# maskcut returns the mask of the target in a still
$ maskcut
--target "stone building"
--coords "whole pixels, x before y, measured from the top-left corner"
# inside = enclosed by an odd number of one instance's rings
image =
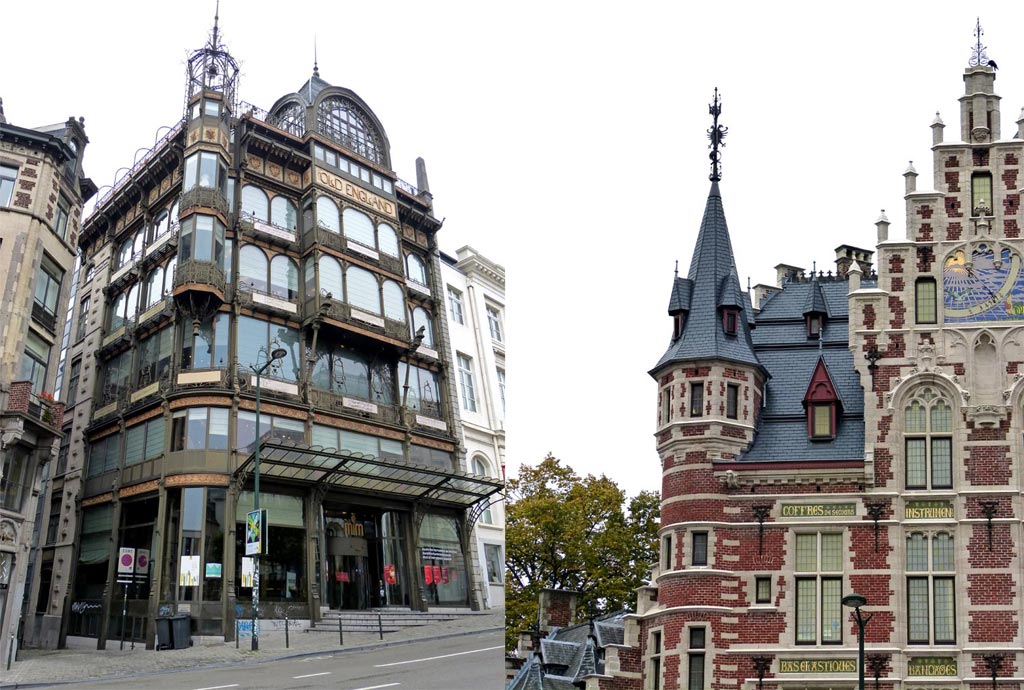
[[[650,373],[658,384],[656,443],[663,469],[660,561],[625,622],[624,645],[604,648],[604,669],[579,679],[574,687],[701,690],[708,688],[852,689],[858,686],[858,627],[848,594],[864,596],[867,687],[913,689],[994,687],[1003,690],[1024,686],[1024,310],[1021,161],[1024,157],[1024,114],[1007,127],[994,88],[996,73],[979,41],[964,75],[958,129],[948,138],[939,116],[932,125],[933,179],[921,190],[913,166],[905,172],[906,237],[891,237],[884,214],[878,221],[875,251],[844,245],[837,248],[835,270],[814,273],[780,263],[778,285],[756,287],[753,303],[739,285],[717,172],[718,111],[716,95],[712,183],[688,275],[674,279],[669,301],[672,335],[669,347]],[[546,683],[522,687],[570,687]]]
[[[37,603],[26,596],[40,487],[61,435],[64,404],[54,399],[62,331],[76,254],[83,203],[95,193],[95,185],[82,175],[82,158],[87,141],[82,120],[70,118],[64,123],[32,129],[7,123],[0,100],[0,311],[4,316],[0,329],[0,641],[0,666],[5,666],[12,646],[7,641],[17,636],[23,608],[35,610]],[[58,520],[73,511],[73,503],[59,503]]]
[[[126,176],[102,196],[82,229],[83,269],[69,359],[68,400],[73,420],[61,489],[79,500],[73,545],[58,553],[51,584],[42,583],[38,596],[62,622],[64,635],[95,637],[100,648],[121,630],[121,598],[127,596],[126,637],[154,644],[157,615],[188,613],[194,634],[234,639],[236,620],[248,625],[256,582],[261,594],[261,617],[317,621],[326,609],[481,607],[472,566],[472,507],[502,489],[500,480],[472,475],[459,451],[460,427],[436,237],[441,224],[434,216],[423,161],[417,161],[417,187],[400,180],[393,171],[386,131],[369,106],[350,90],[328,84],[315,67],[311,77],[266,110],[238,101],[238,67],[214,25],[209,42],[188,59],[184,114]],[[268,552],[256,561],[245,552],[245,520],[257,500],[268,511]]]
[[[457,250],[455,258],[441,254],[442,281],[445,285],[451,348],[449,356],[459,370],[459,402],[465,452],[469,469],[475,474],[504,479],[505,451],[505,269],[482,255],[470,246]],[[475,541],[479,567],[478,581],[485,590],[485,605],[490,607],[504,606],[504,512],[501,496],[495,496],[493,502],[479,504]]]

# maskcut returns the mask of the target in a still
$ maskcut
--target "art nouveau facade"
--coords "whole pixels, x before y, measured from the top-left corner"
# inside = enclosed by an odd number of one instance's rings
[[[467,246],[458,250],[455,257],[441,255],[441,270],[446,296],[448,325],[451,342],[450,360],[456,364],[459,377],[459,403],[465,452],[470,470],[479,475],[504,480],[505,450],[505,269]],[[485,593],[487,607],[504,606],[504,504],[496,494],[491,504],[481,504],[476,522],[475,543],[479,573],[477,579]]]
[[[50,127],[24,128],[6,122],[0,102],[0,311],[4,316],[0,330],[0,640],[0,666],[5,666],[23,609],[36,610],[37,602],[26,597],[37,510],[42,474],[52,473],[51,461],[61,434],[64,405],[54,399],[61,339],[74,264],[83,203],[96,191],[92,182],[82,176],[82,158],[87,141],[82,120],[72,119]],[[72,504],[64,505],[58,494],[58,516],[74,509]],[[44,559],[41,567],[48,568],[51,561]]]
[[[660,561],[626,625],[624,646],[606,648],[604,672],[586,678],[587,687],[702,690],[706,688],[857,688],[857,626],[841,598],[855,592],[866,597],[866,674],[869,688],[1020,688],[1024,682],[1024,413],[1024,253],[1021,162],[1024,157],[1024,114],[1008,127],[994,85],[996,74],[979,45],[968,69],[953,137],[938,117],[932,125],[933,178],[922,190],[913,166],[906,171],[906,237],[890,237],[888,220],[879,218],[875,251],[844,245],[837,249],[835,270],[814,274],[780,263],[778,285],[758,286],[753,304],[739,286],[718,181],[713,182],[688,275],[673,284],[669,310],[674,325],[671,345],[651,373],[658,384],[657,448],[663,468]]]
[[[251,617],[253,560],[243,554],[243,521],[254,504],[255,441],[260,436],[260,507],[269,511],[269,554],[260,559],[262,616],[317,620],[325,608],[482,606],[472,565],[471,508],[501,488],[500,480],[474,476],[457,448],[460,428],[449,349],[431,196],[421,160],[417,162],[418,188],[396,178],[384,129],[372,110],[355,93],[314,76],[265,111],[237,100],[237,65],[215,30],[209,43],[190,57],[184,116],[100,201],[82,230],[83,262],[67,384],[74,425],[67,449],[63,491],[80,499],[73,543],[54,566],[53,582],[37,594],[62,621],[64,634],[97,637],[100,648],[120,623],[121,580],[128,580],[128,636],[154,644],[154,618],[161,612],[189,613],[195,634],[233,637],[234,621]],[[279,348],[283,354],[262,376],[258,431],[255,371]],[[120,549],[132,549],[135,561],[126,573],[119,568]]]

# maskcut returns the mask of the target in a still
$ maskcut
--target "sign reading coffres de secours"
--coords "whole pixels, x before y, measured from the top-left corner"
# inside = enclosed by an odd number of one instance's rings
[[[249,512],[247,514],[245,533],[245,556],[266,555],[268,550],[267,513],[266,508]]]

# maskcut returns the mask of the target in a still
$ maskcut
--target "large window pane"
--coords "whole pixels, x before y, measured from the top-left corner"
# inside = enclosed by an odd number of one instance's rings
[[[240,248],[239,261],[239,285],[261,292],[267,292],[268,263],[266,255],[260,248],[253,245],[244,245]]]
[[[337,206],[329,197],[323,196],[318,196],[316,204],[317,222],[319,226],[331,232],[337,233],[341,233],[340,220]]]
[[[935,578],[933,583],[934,587],[934,601],[935,643],[951,643],[955,641],[954,604],[954,595],[953,578]]]
[[[389,225],[382,223],[377,226],[379,249],[385,254],[395,257],[400,256],[398,237],[396,231]]]
[[[908,641],[918,643],[927,643],[929,637],[928,578],[922,577],[908,578],[907,584],[908,588]]]
[[[356,266],[349,266],[346,272],[348,295],[348,301],[352,306],[374,314],[381,314],[381,303],[377,279],[370,271]]]
[[[797,643],[813,643],[817,641],[816,631],[817,609],[817,579],[800,579],[796,580],[797,590]]]
[[[294,203],[286,197],[280,196],[275,196],[271,203],[271,221],[274,225],[293,231],[297,229],[297,209]]]
[[[821,571],[834,572],[842,570],[843,553],[842,548],[842,535],[839,533],[828,533],[820,535],[821,539]]]
[[[283,255],[275,255],[271,262],[271,293],[285,299],[293,300],[298,298],[298,266],[292,259]]]
[[[838,578],[822,579],[822,643],[840,642],[842,638],[841,617],[842,580]]]
[[[931,442],[932,454],[932,488],[948,488],[952,487],[952,476],[951,439],[947,438],[933,438]]]
[[[345,236],[362,244],[371,247],[376,246],[374,239],[374,230],[372,221],[367,215],[353,208],[345,208],[342,215],[344,232]]]
[[[927,541],[922,533],[914,533],[909,536],[907,540],[907,570],[911,572],[919,572],[928,570],[927,551]]]
[[[320,283],[321,292],[330,293],[333,299],[340,301],[345,301],[341,267],[335,258],[324,255],[319,259]]]
[[[241,200],[241,207],[240,211],[242,215],[254,217],[255,219],[267,222],[269,221],[269,208],[267,196],[261,189],[253,185],[246,185],[242,187]]]
[[[906,439],[906,482],[907,488],[924,488],[926,484],[926,439]]]

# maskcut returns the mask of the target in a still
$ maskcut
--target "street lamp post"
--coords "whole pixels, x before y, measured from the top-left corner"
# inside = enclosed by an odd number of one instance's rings
[[[404,459],[408,462],[410,459],[410,435],[411,425],[409,421],[409,412],[407,406],[408,395],[410,387],[409,382],[411,366],[411,362],[409,356],[416,352],[424,339],[425,335],[425,327],[421,326],[417,331],[410,345],[406,351],[407,356],[401,405],[401,410],[402,424],[406,432],[403,447]]]
[[[869,622],[873,614],[869,614],[865,616],[861,613],[861,608],[867,604],[867,600],[864,596],[853,593],[842,598],[841,604],[854,609],[855,613],[856,621],[858,625],[858,690],[865,690],[865,671],[864,632],[866,624]]]
[[[258,367],[254,364],[249,366],[256,376],[255,423],[256,427],[255,434],[256,435],[254,457],[254,511],[260,511],[260,449],[261,445],[260,422],[260,405],[261,377],[274,363],[287,355],[285,348],[277,347],[272,351],[270,356],[262,366]],[[252,618],[251,651],[259,651],[259,613],[260,573],[260,552],[254,554],[254,567],[252,589]],[[260,550],[264,548],[262,541],[267,536],[260,534],[261,541]]]

